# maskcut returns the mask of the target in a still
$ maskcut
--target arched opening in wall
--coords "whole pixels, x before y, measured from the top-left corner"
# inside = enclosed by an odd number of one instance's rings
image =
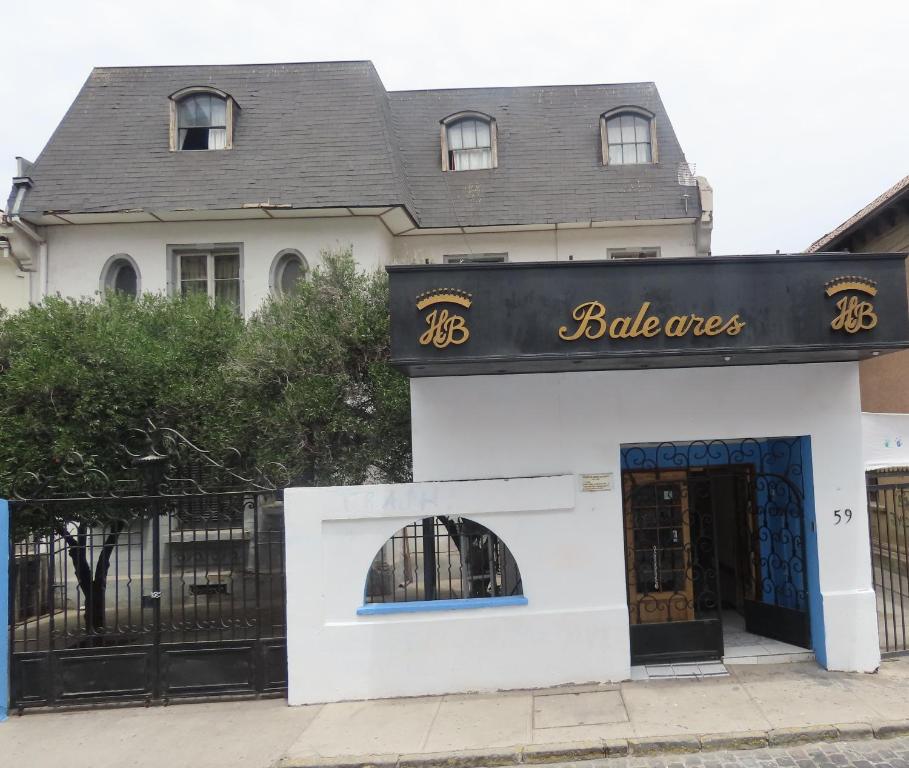
[[[138,296],[140,284],[139,270],[132,258],[125,254],[116,254],[109,259],[102,271],[101,280],[101,290],[119,293],[134,297]]]
[[[272,265],[270,282],[273,293],[286,296],[294,292],[301,281],[306,279],[308,272],[308,265],[305,258],[301,252],[295,249],[284,249],[277,254]]]
[[[415,521],[396,532],[377,552],[369,569],[365,589],[365,603],[395,603],[421,601],[462,600],[523,596],[522,580],[518,566],[508,547],[497,535],[481,524],[464,517],[437,516]]]

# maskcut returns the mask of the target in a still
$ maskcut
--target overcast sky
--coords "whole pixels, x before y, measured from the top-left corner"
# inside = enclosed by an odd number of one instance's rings
[[[233,63],[372,59],[388,89],[655,81],[689,161],[715,188],[715,211],[714,254],[802,250],[909,172],[909,3],[904,0],[749,2],[734,0],[617,0],[548,2],[484,0],[333,2],[327,3],[236,0],[49,1],[3,4],[0,41],[5,67],[0,102],[0,172],[13,176],[15,155],[36,158],[93,66]]]

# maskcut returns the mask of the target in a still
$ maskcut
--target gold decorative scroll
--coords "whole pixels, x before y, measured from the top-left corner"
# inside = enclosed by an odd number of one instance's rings
[[[611,318],[607,317],[607,308],[602,302],[592,300],[581,303],[572,311],[573,327],[564,325],[559,328],[558,335],[562,340],[570,342],[583,339],[596,340],[607,336],[612,339],[652,338],[661,334],[668,337],[681,338],[688,335],[712,337],[722,335],[737,336],[747,324],[737,313],[726,319],[719,315],[702,316],[695,314],[673,315],[664,320],[657,315],[650,313],[651,302],[644,301],[635,316],[621,315]]]

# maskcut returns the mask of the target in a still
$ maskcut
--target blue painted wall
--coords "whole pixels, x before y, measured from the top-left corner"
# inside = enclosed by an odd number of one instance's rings
[[[804,508],[806,532],[806,552],[808,564],[807,573],[812,646],[817,660],[822,666],[827,667],[823,603],[820,587],[819,572],[819,558],[816,525],[817,520],[815,506],[811,442],[810,437],[801,437],[804,479]]]
[[[8,623],[10,615],[9,602],[9,575],[10,571],[9,562],[10,541],[9,536],[9,510],[7,501],[0,498],[0,614],[3,618],[2,627],[4,631],[0,635],[0,721],[6,720],[9,698],[9,660],[10,656],[9,639],[10,635]]]

